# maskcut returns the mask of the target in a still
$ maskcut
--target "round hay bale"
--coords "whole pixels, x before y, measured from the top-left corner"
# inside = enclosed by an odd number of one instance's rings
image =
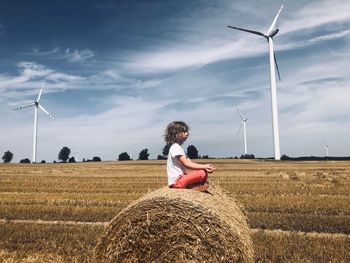
[[[193,190],[181,189],[170,189],[166,187],[155,191],[134,202],[120,212],[109,224],[99,241],[93,253],[93,262],[216,262],[253,262],[253,252],[250,231],[243,213],[233,199],[224,194],[220,188],[211,186],[209,194]]]

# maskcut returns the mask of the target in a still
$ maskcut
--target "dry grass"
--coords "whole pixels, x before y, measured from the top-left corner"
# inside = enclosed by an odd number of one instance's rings
[[[86,262],[88,253],[95,245],[103,230],[103,226],[96,224],[74,224],[75,221],[88,222],[107,222],[125,207],[145,194],[166,185],[164,161],[133,161],[127,162],[78,163],[74,164],[0,164],[0,220],[0,262]],[[245,206],[245,212],[252,228],[266,229],[274,231],[257,231],[253,235],[256,262],[350,262],[349,248],[350,218],[350,162],[285,162],[237,160],[212,160],[218,170],[209,178]],[[46,225],[34,222],[35,220],[64,221],[74,221],[67,225],[58,223]],[[297,234],[301,231],[306,232],[332,233],[328,236],[322,235]],[[8,220],[34,220],[27,223],[18,223]],[[277,229],[287,230],[293,232],[273,232]]]
[[[346,235],[332,234],[326,234],[298,232],[270,231],[264,231],[260,230],[253,233],[253,239],[255,246],[255,250],[259,251],[256,255],[255,262],[288,262],[292,263],[299,262],[322,262],[345,263],[350,262],[350,236]]]
[[[95,246],[97,241],[97,237],[103,232],[105,226],[97,225],[85,225],[77,224],[73,225],[57,224],[43,224],[31,222],[29,223],[14,223],[10,221],[6,223],[0,223],[0,245],[2,253],[0,251],[0,261],[3,262],[87,262],[90,253]]]

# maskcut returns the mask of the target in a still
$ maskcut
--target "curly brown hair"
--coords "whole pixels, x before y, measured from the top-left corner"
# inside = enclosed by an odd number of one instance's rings
[[[167,145],[171,145],[175,143],[176,141],[177,135],[182,132],[188,132],[189,130],[189,126],[185,123],[181,121],[175,121],[168,124],[165,130],[164,138]]]

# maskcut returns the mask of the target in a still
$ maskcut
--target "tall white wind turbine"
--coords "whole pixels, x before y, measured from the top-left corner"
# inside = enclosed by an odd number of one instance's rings
[[[37,150],[37,140],[38,120],[38,108],[39,108],[47,114],[50,118],[54,120],[54,117],[39,103],[44,86],[44,83],[42,83],[38,97],[34,102],[28,105],[23,106],[13,109],[16,110],[20,110],[29,107],[34,106],[34,111],[35,109],[34,116],[34,129],[33,148],[33,157],[32,162],[35,163],[36,163]]]
[[[270,82],[271,90],[271,99],[273,132],[274,148],[274,156],[275,160],[280,160],[280,148],[279,136],[278,113],[277,100],[276,81],[276,77],[275,73],[276,69],[280,79],[280,76],[276,59],[274,52],[273,43],[273,37],[280,31],[276,26],[277,21],[280,14],[283,8],[283,4],[279,10],[266,34],[262,33],[262,32],[245,29],[237,27],[229,26],[228,27],[239,30],[254,34],[265,37],[267,39],[269,47]]]
[[[238,135],[240,131],[243,125],[244,144],[245,154],[246,156],[247,154],[247,144],[246,127],[246,121],[249,119],[245,118],[244,118],[239,109],[238,106],[235,106],[240,116],[241,120],[241,124],[239,129],[237,133]]]

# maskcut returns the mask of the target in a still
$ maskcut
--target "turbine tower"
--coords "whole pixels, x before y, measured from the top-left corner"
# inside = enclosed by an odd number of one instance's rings
[[[280,148],[279,135],[278,114],[277,100],[276,81],[276,77],[275,73],[277,69],[279,80],[280,78],[279,70],[274,52],[273,43],[273,37],[280,31],[276,26],[277,21],[280,14],[283,8],[283,4],[279,10],[266,34],[261,32],[237,27],[229,26],[228,27],[257,35],[262,36],[267,39],[269,47],[269,55],[270,75],[271,97],[272,119],[273,129],[274,151],[274,156],[275,160],[280,160]]]
[[[330,156],[329,155],[329,147],[326,141],[324,140],[323,140],[326,151],[326,157]]]
[[[246,156],[247,154],[247,145],[246,128],[246,121],[249,119],[245,118],[244,118],[239,109],[238,106],[235,106],[240,116],[241,120],[241,124],[239,129],[237,133],[238,135],[240,131],[243,125],[244,144],[245,154]]]
[[[74,153],[75,157],[75,161],[78,162],[79,152],[79,150],[78,150]]]
[[[39,103],[44,86],[44,83],[42,83],[38,97],[34,102],[28,105],[23,106],[13,109],[16,110],[20,110],[28,107],[35,106],[34,109],[34,129],[33,148],[33,157],[32,162],[35,163],[36,163],[37,150],[37,139],[38,119],[38,108],[39,108],[47,114],[50,118],[54,120],[54,117]]]

